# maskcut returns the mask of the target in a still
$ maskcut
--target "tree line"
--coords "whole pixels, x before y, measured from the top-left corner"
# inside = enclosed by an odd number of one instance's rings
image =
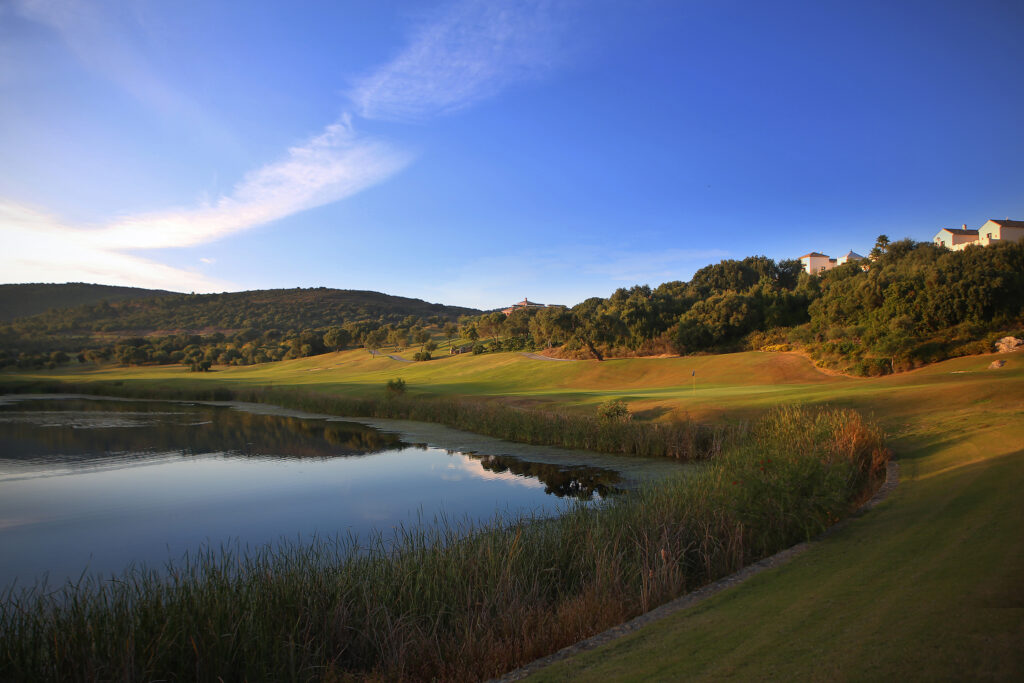
[[[445,330],[434,321],[425,321],[415,316],[406,316],[400,324],[382,324],[378,321],[349,322],[328,328],[284,331],[272,329],[261,332],[251,327],[230,335],[217,331],[205,335],[185,333],[127,337],[104,341],[95,339],[63,339],[61,346],[81,344],[82,349],[75,351],[64,348],[51,348],[54,344],[45,340],[23,340],[22,347],[3,345],[0,349],[0,367],[15,367],[25,369],[52,368],[74,362],[83,363],[133,365],[183,364],[195,371],[207,371],[216,365],[243,366],[312,356],[356,346],[378,349],[389,343],[400,343],[399,351],[414,341],[422,346],[421,352],[427,355],[437,347],[431,333]],[[454,323],[448,322],[447,329],[456,330]]]
[[[495,312],[462,319],[462,337],[479,339],[475,351],[549,349],[560,355],[597,358],[674,353],[685,354],[750,350],[803,350],[822,365],[861,375],[876,375],[909,369],[950,357],[992,350],[993,341],[1006,334],[1024,335],[1024,243],[972,247],[956,253],[928,242],[894,241],[880,235],[869,260],[848,263],[819,275],[808,275],[797,260],[776,261],[762,256],[723,261],[698,270],[689,282],[670,282],[653,289],[645,285],[616,290],[609,298],[590,298],[575,306],[517,310],[508,316]]]
[[[1024,335],[1024,243],[971,247],[957,253],[927,242],[891,241],[882,234],[867,261],[850,262],[819,275],[808,275],[797,260],[775,260],[762,256],[725,260],[699,269],[690,280],[620,288],[607,298],[593,297],[571,307],[524,308],[511,313],[474,311],[419,302],[419,316],[375,293],[358,293],[361,297],[309,296],[307,289],[206,296],[190,311],[186,295],[57,311],[0,325],[0,366],[51,367],[70,361],[125,364],[182,363],[201,371],[216,365],[246,365],[308,356],[349,347],[406,349],[415,346],[418,360],[429,360],[439,338],[459,339],[458,349],[475,353],[544,350],[560,356],[598,359],[668,353],[691,354],[751,350],[774,351],[801,349],[822,365],[859,375],[875,375],[908,369],[958,355],[991,350],[992,342],[1005,334]],[[127,335],[105,329],[131,320],[161,330],[183,323],[237,326],[228,332]]]

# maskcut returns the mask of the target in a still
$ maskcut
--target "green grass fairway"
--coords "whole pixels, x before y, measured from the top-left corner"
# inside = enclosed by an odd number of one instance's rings
[[[941,413],[970,413],[976,407],[1020,388],[1024,363],[1019,354],[1010,357],[1005,368],[997,371],[985,370],[993,356],[959,358],[908,373],[871,380],[824,374],[799,355],[754,352],[679,358],[618,359],[605,361],[553,362],[532,359],[518,353],[446,356],[424,363],[405,363],[355,350],[257,366],[216,368],[211,373],[193,373],[183,366],[172,366],[94,369],[90,367],[0,375],[14,378],[63,379],[76,382],[110,381],[177,386],[276,386],[354,396],[383,395],[385,382],[399,376],[407,381],[410,394],[471,396],[523,404],[547,404],[570,410],[589,410],[610,397],[624,398],[641,418],[664,419],[686,415],[699,419],[746,415],[780,403],[833,404],[858,408],[883,419],[893,435],[901,432],[900,416],[926,416]]]
[[[386,379],[403,376],[413,394],[462,395],[583,411],[610,397],[623,397],[640,417],[662,419],[687,414],[699,419],[742,417],[779,403],[824,404],[853,407],[877,418],[885,428],[902,467],[902,482],[888,501],[787,564],[610,645],[555,665],[535,676],[536,680],[674,679],[735,677],[744,679],[1019,678],[1024,672],[1024,352],[1007,355],[1004,369],[986,369],[995,356],[964,357],[900,375],[874,379],[858,379],[822,374],[797,355],[752,353],[686,358],[638,359],[565,363],[532,360],[518,354],[446,357],[427,363],[405,364],[357,350],[294,361],[199,374],[176,367],[42,372],[10,376],[24,378],[238,386],[268,384],[355,395],[382,391]]]
[[[371,356],[363,349],[257,366],[216,368],[211,373],[192,373],[182,366],[92,369],[68,369],[21,374],[14,377],[60,378],[75,381],[98,381],[149,382],[197,385],[251,386],[262,385],[287,386],[352,395],[382,392],[386,380],[400,376],[408,382],[410,392],[440,395],[472,395],[528,402],[554,402],[567,409],[590,405],[611,396],[624,397],[637,409],[652,408],[689,411],[702,415],[743,406],[751,408],[775,403],[782,394],[802,395],[802,388],[820,390],[854,385],[861,381],[822,374],[797,355],[749,353],[685,358],[627,359],[604,361],[555,362],[532,359],[518,353],[446,356],[424,363],[404,363],[383,355]],[[764,401],[751,401],[753,395],[763,395]],[[690,374],[696,370],[696,392]],[[395,355],[411,356],[410,352]]]

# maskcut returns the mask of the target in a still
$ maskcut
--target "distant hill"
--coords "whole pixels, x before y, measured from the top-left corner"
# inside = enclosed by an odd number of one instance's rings
[[[117,302],[108,298],[70,308],[56,309],[14,321],[13,325],[21,335],[77,335],[95,333],[118,336],[143,336],[160,332],[190,331],[195,332],[254,330],[289,330],[320,329],[354,322],[400,323],[409,316],[426,319],[456,320],[463,315],[479,315],[481,310],[430,303],[422,300],[369,291],[320,288],[298,289],[259,290],[213,294],[183,294],[151,291],[148,298],[124,298]]]
[[[97,304],[103,301],[113,302],[170,295],[175,293],[169,291],[105,285],[80,283],[53,284],[47,283],[33,283],[29,284],[0,284],[0,322],[40,314],[53,309],[65,309],[83,305]]]

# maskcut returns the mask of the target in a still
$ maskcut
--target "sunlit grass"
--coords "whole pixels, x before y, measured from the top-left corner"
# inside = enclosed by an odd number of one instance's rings
[[[991,356],[959,358],[907,373],[872,379],[832,376],[820,372],[798,355],[751,352],[713,356],[568,362],[537,361],[515,353],[453,356],[423,363],[400,363],[382,356],[372,357],[364,349],[254,366],[222,368],[210,373],[191,373],[182,366],[138,367],[72,367],[49,371],[0,374],[0,380],[62,380],[77,383],[120,382],[124,387],[141,384],[191,388],[224,387],[233,389],[279,387],[357,398],[383,396],[385,382],[400,376],[408,383],[409,396],[461,397],[587,413],[609,398],[622,398],[648,419],[672,420],[687,416],[700,420],[757,413],[778,404],[839,404],[877,413],[881,419],[945,409],[953,402],[984,400],[1024,378],[1024,360],[1012,353],[1004,370],[986,372]],[[696,372],[696,388],[691,373]]]

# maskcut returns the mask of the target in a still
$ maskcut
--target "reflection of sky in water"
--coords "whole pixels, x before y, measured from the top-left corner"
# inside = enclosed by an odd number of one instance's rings
[[[510,472],[493,472],[471,456],[435,448],[405,447],[352,457],[267,458],[218,453],[188,455],[165,449],[144,454],[105,452],[94,463],[68,462],[58,457],[48,467],[40,459],[0,460],[0,587],[17,577],[23,585],[49,571],[52,582],[78,575],[87,564],[91,571],[114,572],[137,560],[156,567],[207,540],[217,545],[230,540],[255,546],[285,538],[355,534],[365,538],[374,528],[387,532],[394,526],[444,516],[452,520],[492,518],[497,511],[551,514],[571,503],[545,493],[545,483]],[[0,420],[0,453],[4,453],[5,428],[12,422]],[[181,420],[181,415],[168,413],[159,419]],[[23,435],[17,447],[27,448]],[[196,415],[184,415],[194,424]]]
[[[495,472],[485,469],[479,460],[464,457],[454,458],[445,467],[447,471],[441,478],[452,481],[462,481],[468,479],[479,479],[506,482],[513,485],[537,489],[544,489],[544,484],[537,479],[515,474],[511,472]]]

